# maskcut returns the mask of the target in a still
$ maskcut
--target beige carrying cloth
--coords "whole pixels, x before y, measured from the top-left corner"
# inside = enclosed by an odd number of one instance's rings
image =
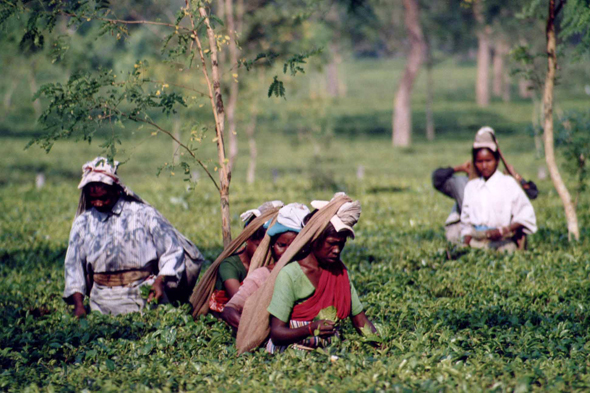
[[[268,220],[274,220],[278,214],[279,208],[273,208],[266,211],[254,219],[250,223],[223,251],[206,271],[198,284],[195,288],[189,300],[193,308],[192,315],[195,319],[201,315],[207,314],[209,310],[209,299],[214,290],[218,275],[218,269],[220,264],[228,257],[234,254],[242,245],[246,241]]]
[[[248,276],[255,270],[260,267],[269,266],[272,262],[272,257],[270,244],[271,238],[268,234],[268,229],[267,233],[257,248],[251,260],[248,271]],[[271,228],[277,221],[278,213],[272,220],[268,228]]]
[[[272,271],[270,276],[260,288],[252,295],[247,300],[244,306],[238,330],[236,344],[239,354],[252,350],[261,345],[268,336],[270,331],[269,326],[269,318],[270,314],[267,310],[272,298],[276,279],[281,269],[305,246],[318,238],[327,226],[333,216],[337,213],[339,209],[344,203],[353,201],[347,196],[343,195],[335,198],[327,205],[318,211],[310,220],[301,231],[277,263],[276,267]]]

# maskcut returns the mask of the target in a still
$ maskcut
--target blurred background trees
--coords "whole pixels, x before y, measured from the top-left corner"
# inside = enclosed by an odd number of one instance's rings
[[[295,143],[309,145],[314,152],[314,162],[307,165],[309,173],[321,186],[333,177],[328,169],[333,138],[390,138],[395,148],[411,148],[412,143],[452,138],[470,139],[479,126],[490,125],[501,133],[526,134],[533,129],[532,142],[540,158],[547,148],[547,106],[540,97],[547,84],[546,26],[549,1],[452,0],[395,2],[386,0],[300,0],[285,2],[266,0],[213,0],[201,3],[189,2],[189,11],[201,6],[212,19],[213,43],[217,50],[219,85],[216,92],[225,104],[216,121],[208,90],[214,84],[196,77],[202,66],[184,13],[187,3],[179,0],[148,2],[125,0],[116,2],[100,1],[79,3],[78,7],[93,6],[105,18],[121,22],[111,22],[56,13],[55,20],[43,19],[61,5],[76,8],[70,3],[4,1],[0,7],[2,62],[3,75],[0,79],[0,132],[6,136],[41,137],[47,124],[36,122],[52,104],[49,94],[34,94],[49,83],[63,87],[80,75],[100,75],[123,88],[134,79],[134,92],[144,97],[144,116],[173,135],[171,160],[157,165],[170,174],[189,163],[178,142],[191,148],[203,165],[200,170],[226,173],[228,193],[232,172],[244,177],[250,185],[261,179],[276,178],[279,169],[262,175],[257,168],[261,143],[272,143],[273,138],[295,137]],[[556,81],[569,94],[567,107],[583,104],[590,91],[588,58],[583,49],[588,47],[588,0],[569,0],[554,20],[558,32]],[[156,137],[134,118],[132,127],[112,119],[93,122],[81,139],[97,140],[109,152],[127,160],[135,154],[133,146]],[[206,31],[199,26],[208,73],[213,73],[211,51]],[[370,90],[383,89],[378,100],[367,99]],[[193,183],[201,175],[186,169],[186,179]],[[181,32],[170,39],[170,27],[179,24]],[[528,128],[507,118],[527,118]],[[457,98],[475,105],[462,109]],[[210,147],[226,140],[228,145],[215,150]],[[554,105],[560,112],[559,96]]]

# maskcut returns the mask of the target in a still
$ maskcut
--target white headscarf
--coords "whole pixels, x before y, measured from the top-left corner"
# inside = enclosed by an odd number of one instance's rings
[[[280,208],[284,206],[283,202],[279,200],[270,201],[266,202],[261,205],[256,209],[252,209],[248,210],[240,215],[243,222],[247,222],[254,217],[258,217],[262,214],[267,210],[273,208]]]
[[[330,221],[338,233],[343,230],[347,230],[351,233],[351,237],[354,238],[355,234],[352,227],[358,222],[361,212],[361,206],[359,200],[351,202],[347,202],[342,205],[337,212],[337,214],[332,217]],[[320,209],[327,205],[330,201],[313,200],[311,204],[313,208]],[[338,193],[334,194],[332,200],[339,196],[346,195],[343,191]]]
[[[303,226],[303,220],[310,212],[309,208],[306,205],[298,203],[292,203],[283,207],[279,210],[276,222],[273,226],[269,228],[267,233],[272,237],[272,236],[289,231],[295,232],[299,233]]]

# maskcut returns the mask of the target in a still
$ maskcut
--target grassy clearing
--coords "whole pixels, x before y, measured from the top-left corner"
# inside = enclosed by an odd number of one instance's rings
[[[579,209],[583,241],[568,245],[562,207],[549,181],[539,181],[540,197],[534,203],[540,228],[525,253],[507,256],[448,248],[441,226],[453,203],[432,189],[429,176],[434,168],[467,160],[471,135],[483,119],[501,119],[507,127],[496,127],[507,156],[524,176],[535,179],[539,161],[535,156],[533,139],[523,131],[530,118],[530,104],[524,101],[507,104],[495,101],[489,111],[477,110],[468,95],[464,75],[474,70],[448,67],[448,85],[434,107],[444,131],[436,144],[420,140],[409,150],[391,150],[388,135],[393,82],[381,83],[381,78],[396,62],[374,62],[375,73],[365,72],[367,63],[350,64],[349,95],[330,106],[333,117],[362,130],[385,129],[368,135],[338,133],[322,146],[322,159],[318,162],[308,144],[297,137],[290,124],[265,118],[260,137],[259,181],[253,186],[245,185],[245,145],[232,184],[232,223],[237,234],[239,212],[270,199],[305,202],[331,196],[332,191],[343,189],[362,202],[363,211],[356,238],[348,244],[343,257],[369,316],[379,326],[385,343],[380,350],[363,343],[347,323],[347,342],[328,350],[340,359],[332,363],[326,354],[290,351],[273,357],[261,352],[236,357],[230,330],[210,317],[194,323],[185,310],[163,307],[140,314],[117,317],[91,315],[83,322],[74,321],[60,297],[63,286],[63,263],[69,230],[77,202],[76,188],[81,163],[99,153],[101,148],[68,142],[57,145],[49,156],[37,150],[22,151],[26,138],[3,137],[0,144],[0,304],[0,389],[5,390],[149,390],[335,390],[458,390],[469,391],[586,390],[590,388],[589,352],[590,326],[587,309],[590,303],[589,196],[583,194]],[[132,188],[160,210],[212,260],[221,250],[218,201],[215,191],[203,175],[195,190],[188,193],[178,174],[155,177],[156,168],[171,158],[172,146],[163,136],[126,150],[132,159],[121,168],[121,176]],[[41,170],[47,175],[47,186],[38,192],[34,187],[34,176]],[[587,102],[578,97],[561,105],[581,106]],[[295,112],[296,97],[280,104]],[[358,165],[365,167],[365,179],[356,179]],[[415,105],[422,100],[420,85]]]

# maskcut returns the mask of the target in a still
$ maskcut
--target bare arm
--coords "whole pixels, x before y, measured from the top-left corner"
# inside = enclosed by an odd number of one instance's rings
[[[228,307],[226,306],[220,316],[223,320],[231,326],[236,329],[238,328],[241,317],[241,313],[239,311],[232,307]]]
[[[71,300],[74,305],[74,315],[79,318],[86,316],[86,311],[83,303],[84,295],[78,292],[77,292],[72,295],[71,296]]]
[[[315,331],[318,329],[320,330],[318,336],[325,338],[335,334],[335,329],[334,322],[325,320],[315,321],[308,325],[293,329],[290,328],[288,322],[284,322],[277,318],[271,315],[271,321],[270,325],[271,331],[270,335],[273,342],[276,345],[284,346],[299,342],[308,337],[313,336]]]
[[[228,298],[230,299],[237,293],[240,288],[240,282],[236,279],[231,278],[233,279],[228,279],[223,282],[224,287]]]

